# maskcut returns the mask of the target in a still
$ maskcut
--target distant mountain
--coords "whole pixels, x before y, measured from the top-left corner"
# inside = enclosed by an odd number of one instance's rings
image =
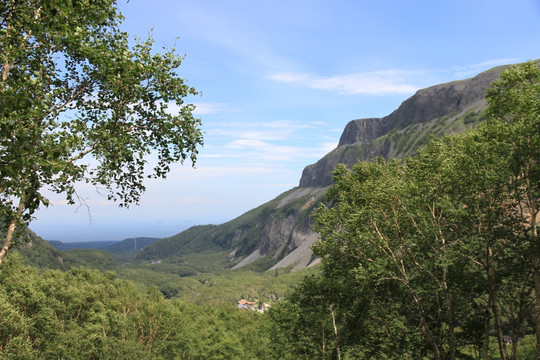
[[[108,252],[112,253],[116,253],[134,251],[139,251],[144,247],[151,244],[156,241],[160,240],[160,238],[142,237],[138,237],[136,238],[128,238],[123,240],[119,242],[114,242],[114,243],[102,246],[100,248]]]
[[[72,265],[74,262],[84,266],[90,266],[92,263],[98,267],[106,267],[112,264],[112,261],[131,261],[142,248],[160,239],[147,237],[138,237],[125,239],[121,241],[100,241],[78,242],[70,242],[66,243],[59,241],[48,241],[54,248],[63,252],[63,256],[69,258],[66,264]],[[95,250],[94,252],[89,250]]]
[[[412,155],[433,136],[439,136],[452,132],[459,132],[474,126],[482,120],[482,112],[486,105],[485,92],[490,83],[497,78],[504,66],[489,70],[469,79],[437,85],[421,90],[401,104],[398,109],[386,117],[353,120],[346,125],[337,147],[316,163],[305,167],[298,186],[280,195],[276,198],[224,224],[193,227],[172,237],[155,242],[137,253],[137,259],[173,259],[204,251],[225,251],[229,254],[233,269],[248,267],[258,270],[266,270],[286,267],[301,268],[317,263],[310,248],[319,236],[313,232],[311,215],[321,201],[332,182],[332,171],[339,162],[351,166],[359,161],[365,161],[381,155],[386,158],[402,158]]]
[[[76,242],[65,242],[54,240],[46,240],[54,247],[59,250],[84,249],[99,249],[119,243],[121,241],[98,241]]]

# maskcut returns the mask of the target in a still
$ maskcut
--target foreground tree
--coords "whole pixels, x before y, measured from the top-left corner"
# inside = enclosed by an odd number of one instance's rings
[[[194,106],[183,102],[187,96],[198,94],[176,72],[182,61],[173,48],[155,53],[151,37],[130,47],[127,34],[118,30],[122,18],[113,0],[93,1],[10,0],[0,3],[0,155],[0,208],[3,225],[7,228],[3,246],[0,252],[0,264],[8,250],[17,227],[28,222],[36,209],[49,203],[42,193],[45,188],[64,194],[70,203],[78,202],[76,182],[84,182],[106,189],[109,200],[118,201],[121,207],[136,203],[145,189],[144,177],[165,178],[172,163],[190,159],[194,165],[202,137],[199,120],[193,117]],[[158,158],[152,163],[153,171],[147,172],[149,154]]]
[[[377,300],[362,306],[366,322],[378,322],[388,333],[410,331],[408,338],[423,339],[411,350],[414,356],[441,359],[454,359],[470,356],[472,347],[485,359],[490,358],[490,338],[495,335],[501,359],[517,358],[517,348],[514,344],[510,354],[504,342],[504,320],[511,322],[512,339],[517,340],[530,308],[533,272],[537,299],[537,333],[540,328],[540,245],[538,235],[540,184],[540,72],[537,62],[530,62],[505,70],[487,93],[486,122],[467,134],[449,136],[433,141],[416,156],[403,162],[378,160],[367,163],[359,163],[350,170],[342,166],[335,170],[336,183],[328,192],[329,207],[320,207],[315,218],[321,241],[314,246],[314,252],[323,259],[323,278],[341,282],[358,299],[366,295]],[[393,306],[395,311],[394,321],[384,323],[379,313],[390,313]],[[388,347],[380,347],[378,356],[394,357],[396,353]],[[356,312],[341,299],[337,304],[343,314]],[[342,327],[350,328],[350,319],[344,318]],[[366,336],[359,341],[366,343]]]
[[[502,72],[500,77],[489,88],[486,95],[488,106],[486,110],[486,123],[480,127],[480,133],[490,145],[493,152],[504,161],[505,169],[509,172],[508,183],[508,191],[512,196],[517,212],[521,218],[520,226],[515,228],[515,232],[523,236],[528,247],[534,273],[534,285],[536,300],[536,317],[537,359],[540,359],[540,238],[538,232],[538,223],[540,219],[540,68],[537,62],[530,61],[517,66],[513,66]]]
[[[459,207],[447,198],[449,183],[443,179],[453,166],[442,161],[445,156],[434,150],[408,166],[397,161],[387,163],[383,160],[356,164],[351,172],[343,166],[336,171],[336,184],[328,194],[332,202],[331,208],[321,207],[315,217],[323,240],[314,247],[314,252],[323,258],[323,270],[326,277],[341,279],[358,298],[367,297],[363,307],[365,323],[378,324],[389,334],[399,334],[409,345],[413,339],[417,344],[409,349],[413,358],[456,359],[465,343],[457,337],[467,331],[467,344],[477,344],[482,335],[472,324],[483,314],[466,306],[468,296],[478,296],[478,289],[462,282],[472,270],[467,260],[459,256],[460,227],[457,221],[460,217]],[[379,345],[378,356],[391,358],[396,355],[395,347]],[[462,290],[468,286],[468,293]]]

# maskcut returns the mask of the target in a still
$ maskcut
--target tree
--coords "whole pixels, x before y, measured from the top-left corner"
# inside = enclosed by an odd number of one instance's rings
[[[17,227],[27,223],[38,208],[49,203],[43,194],[45,188],[64,195],[70,204],[79,201],[75,184],[83,182],[105,189],[109,200],[118,201],[120,206],[136,204],[145,188],[143,182],[146,177],[165,178],[172,163],[190,159],[194,165],[202,139],[200,120],[193,117],[194,105],[183,103],[186,97],[197,94],[176,72],[182,61],[173,48],[155,52],[152,38],[130,45],[127,34],[118,30],[122,17],[113,0],[95,1],[9,0],[0,3],[0,159],[0,202],[1,220],[7,229],[0,257],[1,262],[9,248]]]
[[[458,354],[458,330],[469,326],[465,323],[472,317],[463,315],[468,313],[461,304],[465,303],[458,280],[467,268],[456,255],[456,241],[453,205],[445,194],[445,184],[440,182],[447,170],[436,157],[429,157],[408,166],[395,160],[389,163],[382,160],[356,164],[351,171],[341,166],[336,172],[336,184],[328,193],[333,202],[331,208],[321,207],[316,214],[316,220],[322,239],[314,248],[315,253],[323,258],[323,268],[326,276],[340,277],[352,287],[361,289],[349,291],[355,293],[366,293],[367,288],[373,301],[368,302],[366,316],[372,317],[371,323],[379,322],[388,334],[399,334],[405,345],[416,339],[416,346],[409,349],[415,358],[427,356],[438,359],[455,359]],[[385,344],[379,352],[390,358],[396,355],[395,349]]]
[[[508,188],[510,173],[506,161],[493,151],[493,144],[475,130],[462,135],[453,135],[434,140],[415,156],[403,162],[378,160],[357,164],[350,170],[340,165],[335,172],[336,183],[327,194],[331,206],[318,208],[315,218],[322,239],[314,247],[314,252],[323,258],[323,277],[341,283],[357,300],[365,297],[376,298],[376,302],[364,302],[364,325],[377,322],[389,333],[406,334],[405,341],[410,344],[412,339],[423,338],[410,349],[415,358],[425,356],[440,359],[464,358],[472,345],[488,359],[490,335],[495,333],[502,359],[509,359],[503,337],[502,301],[505,306],[505,319],[512,319],[513,337],[517,339],[530,302],[530,272],[526,266],[527,249],[523,244],[523,235],[518,230],[524,220],[515,211],[517,204]],[[359,312],[346,303],[346,298],[338,301],[343,313]],[[395,356],[395,349],[383,346],[379,351],[389,357]],[[367,333],[361,341],[366,344],[370,338]],[[385,321],[383,313],[394,315]],[[515,356],[515,346],[511,355]]]
[[[540,219],[540,70],[538,62],[530,61],[519,65],[511,67],[502,72],[499,78],[492,83],[486,94],[488,105],[486,112],[486,123],[478,129],[482,135],[491,145],[492,151],[505,162],[505,167],[510,173],[508,180],[508,192],[512,195],[517,212],[521,217],[520,226],[515,228],[515,232],[523,236],[529,247],[529,252],[534,274],[534,285],[536,301],[536,319],[537,359],[540,359],[540,237],[538,231],[538,223]]]

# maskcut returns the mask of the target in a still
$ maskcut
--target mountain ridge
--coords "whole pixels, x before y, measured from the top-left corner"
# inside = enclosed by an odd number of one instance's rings
[[[304,169],[299,183],[299,187],[324,187],[332,184],[332,171],[339,162],[350,166],[360,158],[364,160],[379,156],[387,158],[394,157],[402,158],[411,154],[392,154],[390,144],[386,142],[377,146],[367,146],[376,139],[386,135],[398,127],[403,128],[411,125],[425,123],[432,120],[447,116],[453,116],[458,117],[469,111],[474,111],[478,112],[485,107],[485,91],[490,84],[506,66],[499,66],[481,73],[472,78],[435,85],[418,91],[412,96],[404,101],[399,107],[390,114],[381,118],[367,118],[352,120],[346,125],[336,148],[316,163],[308,166]],[[343,154],[343,147],[349,145],[364,146],[362,153]]]
[[[413,154],[432,136],[439,136],[452,132],[464,131],[482,120],[482,111],[486,105],[485,92],[489,85],[507,65],[493,68],[468,79],[435,85],[418,91],[386,117],[351,120],[345,127],[337,147],[315,163],[305,167],[298,186],[285,192],[274,199],[224,224],[194,227],[172,237],[158,241],[141,250],[137,256],[138,259],[170,259],[176,261],[192,252],[211,251],[223,251],[229,255],[231,269],[245,268],[264,271],[288,267],[294,270],[317,264],[310,247],[319,237],[312,229],[313,221],[311,216],[324,197],[328,188],[333,182],[332,171],[339,162],[351,166],[359,161],[366,161],[378,156],[389,158],[404,158]]]

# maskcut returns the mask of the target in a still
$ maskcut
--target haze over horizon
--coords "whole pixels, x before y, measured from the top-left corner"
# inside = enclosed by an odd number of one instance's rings
[[[164,237],[173,235],[192,225],[226,222],[298,185],[304,167],[317,161],[336,146],[344,126],[352,119],[386,116],[419,89],[441,83],[468,78],[495,66],[540,58],[540,2],[533,0],[501,1],[451,1],[446,2],[397,0],[385,2],[357,1],[275,1],[270,3],[160,0],[155,2],[131,0],[118,2],[125,19],[121,29],[144,40],[151,31],[157,48],[175,46],[179,54],[187,54],[178,73],[203,94],[187,100],[197,105],[196,115],[202,119],[205,143],[194,169],[188,163],[174,167],[166,180],[151,180],[146,183],[147,190],[139,205],[127,209],[119,208],[91,188],[81,186],[79,194],[89,206],[70,206],[58,195],[50,195],[53,206],[40,210],[29,227],[44,239],[65,241],[116,240],[139,236]]]

